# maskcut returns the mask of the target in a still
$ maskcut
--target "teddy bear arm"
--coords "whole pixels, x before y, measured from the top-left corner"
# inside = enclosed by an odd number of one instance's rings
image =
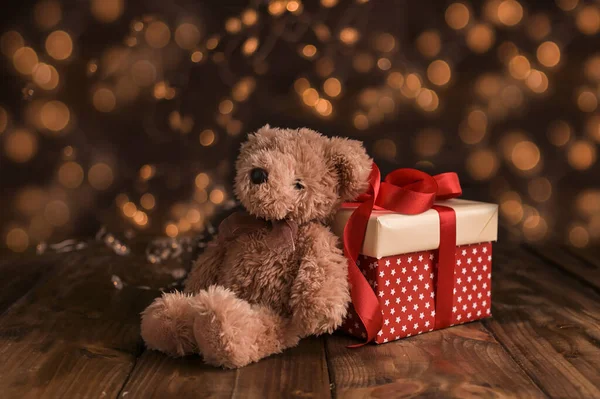
[[[315,224],[307,232],[308,238],[306,247],[303,251],[301,263],[298,273],[293,285],[291,300],[292,304],[293,322],[299,327],[302,336],[315,335],[332,332],[340,326],[347,312],[347,307],[350,300],[349,287],[347,276],[347,262],[342,252],[338,247],[338,240],[327,227]]]
[[[184,292],[189,293],[198,293],[200,290],[205,289],[212,285],[218,284],[218,274],[224,260],[226,249],[223,245],[214,245],[211,243],[194,263],[192,270],[186,279]]]

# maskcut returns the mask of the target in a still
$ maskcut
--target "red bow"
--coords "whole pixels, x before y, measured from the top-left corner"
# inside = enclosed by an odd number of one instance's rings
[[[374,340],[383,323],[379,302],[374,292],[356,264],[364,239],[369,218],[373,210],[387,210],[402,214],[419,214],[433,208],[440,214],[440,243],[438,261],[436,298],[436,329],[450,325],[452,319],[453,275],[456,240],[456,217],[453,209],[445,206],[434,205],[434,201],[459,197],[462,193],[457,173],[446,173],[433,176],[415,169],[398,169],[388,174],[382,182],[378,166],[373,163],[368,190],[353,202],[343,204],[343,208],[356,207],[345,227],[343,237],[345,254],[348,259],[348,266],[352,303],[367,332],[367,342]]]

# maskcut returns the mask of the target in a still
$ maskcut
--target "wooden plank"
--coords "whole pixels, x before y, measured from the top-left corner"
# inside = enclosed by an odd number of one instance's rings
[[[593,248],[585,249],[567,248],[563,246],[550,244],[536,245],[529,245],[528,243],[527,248],[545,261],[559,267],[568,273],[579,279],[579,281],[600,290],[600,253],[596,254]]]
[[[166,279],[164,275],[154,275],[152,269],[141,256],[120,257],[102,246],[89,248],[78,252],[66,253],[54,258],[53,272],[10,308],[0,318],[0,391],[3,397],[43,398],[66,397],[90,397],[117,396],[132,368],[142,343],[139,334],[139,313],[157,295],[159,291],[141,290],[128,285],[120,291],[113,287],[110,280],[112,274],[120,275],[124,280],[137,284],[145,284]],[[25,270],[29,264],[20,264],[20,269]]]
[[[368,345],[355,349],[347,349],[347,345],[356,343],[356,340],[342,336],[333,336],[327,339],[328,366],[337,398],[386,397],[447,397],[456,398],[473,397],[544,397],[542,393],[523,372],[488,331],[478,322],[467,324],[424,334],[380,345]]]
[[[489,329],[541,389],[552,397],[600,397],[600,344],[600,297],[591,287],[587,287],[522,248],[500,243],[495,247],[494,260],[494,277],[492,297],[493,318],[484,321],[484,325]]]
[[[299,346],[285,351],[281,354],[272,356],[257,363],[235,370],[225,370],[206,365],[199,356],[189,356],[185,358],[174,359],[154,351],[145,351],[138,361],[129,381],[123,389],[122,395],[145,398],[163,398],[167,397],[190,398],[204,397],[219,398],[261,398],[304,397],[324,398],[330,396],[330,387],[322,338],[313,337],[301,341]]]

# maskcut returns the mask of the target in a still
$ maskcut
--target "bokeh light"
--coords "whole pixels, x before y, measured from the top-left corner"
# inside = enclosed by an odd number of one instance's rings
[[[448,25],[453,29],[458,30],[466,27],[469,22],[470,17],[470,13],[469,9],[465,4],[461,3],[452,3],[446,10],[445,14],[445,18]]]
[[[90,184],[94,189],[102,191],[108,189],[112,185],[114,177],[112,168],[108,164],[101,162],[95,164],[89,169],[88,174],[88,180]]]
[[[30,131],[26,129],[16,129],[6,134],[4,140],[4,151],[7,157],[13,161],[19,163],[24,163],[30,160],[37,153],[38,147],[38,141],[36,136]]]
[[[91,0],[91,10],[92,14],[98,21],[106,23],[110,23],[115,21],[123,14],[124,8],[124,0]]]
[[[60,30],[51,33],[47,38],[45,44],[46,52],[53,58],[57,60],[64,60],[70,57],[72,53],[73,49],[73,44],[72,40],[70,36],[67,32]]]

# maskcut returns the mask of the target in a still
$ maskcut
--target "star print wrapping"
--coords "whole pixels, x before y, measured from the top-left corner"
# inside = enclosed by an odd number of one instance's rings
[[[369,221],[362,250],[357,265],[376,295],[384,322],[373,342],[382,343],[434,330],[436,322],[437,255],[440,237],[438,216],[434,210],[417,215],[404,215],[374,210]],[[491,278],[492,242],[497,240],[497,206],[493,204],[454,199],[440,203],[454,209],[456,216],[456,239],[457,245],[455,254],[451,326],[491,316]],[[347,318],[340,330],[360,338],[366,338],[366,331],[351,304]],[[334,231],[341,235],[349,212],[342,209],[335,218]]]

